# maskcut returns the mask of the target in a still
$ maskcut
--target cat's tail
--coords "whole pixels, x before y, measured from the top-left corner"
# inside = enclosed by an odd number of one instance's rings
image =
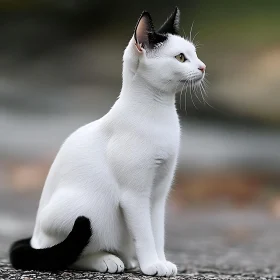
[[[31,238],[27,239],[20,240],[13,243],[10,249],[10,260],[13,267],[17,269],[30,270],[44,270],[48,271],[65,269],[76,261],[82,252],[89,242],[92,234],[90,220],[83,216],[77,218],[71,231],[64,241],[58,244],[48,248],[40,249],[35,249],[31,247],[30,242]]]

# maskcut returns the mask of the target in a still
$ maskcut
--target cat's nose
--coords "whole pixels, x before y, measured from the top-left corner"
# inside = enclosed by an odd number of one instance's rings
[[[199,66],[198,69],[203,73],[204,73],[206,69],[206,65],[202,65],[204,66]]]

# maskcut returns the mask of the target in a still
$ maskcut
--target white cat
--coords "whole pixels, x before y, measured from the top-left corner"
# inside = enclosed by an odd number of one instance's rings
[[[138,263],[142,272],[147,275],[166,276],[176,275],[177,271],[176,265],[166,260],[164,249],[164,221],[166,200],[172,184],[178,156],[180,139],[180,127],[175,105],[175,92],[188,82],[198,83],[204,78],[206,65],[197,57],[195,47],[192,43],[178,35],[180,13],[177,7],[174,12],[159,30],[155,32],[150,14],[144,11],[137,24],[134,35],[124,52],[123,61],[123,83],[120,96],[110,111],[102,118],[78,129],[64,142],[51,168],[44,187],[37,215],[36,223],[30,246],[30,239],[16,242],[11,249],[10,257],[14,267],[26,269],[58,269],[70,266],[80,269],[114,273],[118,273],[135,267]],[[23,254],[23,246],[28,253]]]

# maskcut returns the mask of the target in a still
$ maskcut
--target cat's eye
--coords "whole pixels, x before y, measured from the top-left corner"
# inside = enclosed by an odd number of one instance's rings
[[[182,63],[186,61],[187,59],[183,53],[178,54],[180,55],[175,56],[175,57],[178,61]]]

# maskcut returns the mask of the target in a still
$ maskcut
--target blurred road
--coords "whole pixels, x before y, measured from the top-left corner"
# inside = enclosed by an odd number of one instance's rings
[[[280,221],[264,210],[245,209],[241,210],[226,209],[216,210],[191,209],[177,212],[170,206],[167,217],[167,246],[169,258],[178,264],[182,279],[224,279],[230,277],[234,279],[260,279],[260,277],[266,277],[270,279],[280,279]],[[9,244],[18,238],[29,236],[32,232],[39,195],[16,195],[0,191],[0,260],[0,279],[37,279],[42,276],[42,279],[85,279],[108,278],[95,273],[85,273],[63,272],[55,275],[47,273],[38,274],[34,272],[18,272],[10,268],[6,260]],[[137,279],[136,275],[127,274],[113,278],[124,279]]]

